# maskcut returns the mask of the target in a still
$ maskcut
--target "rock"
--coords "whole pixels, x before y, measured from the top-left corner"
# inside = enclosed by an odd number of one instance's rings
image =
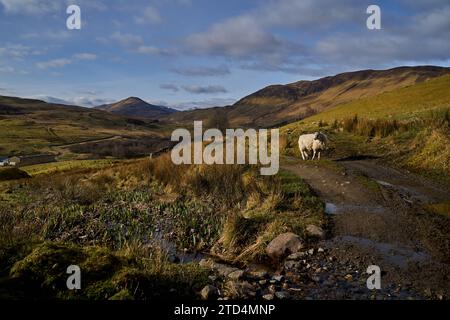
[[[262,296],[263,299],[269,301],[273,300],[274,299],[274,295],[272,294],[266,294]]]
[[[314,253],[314,249],[312,248],[313,249],[309,249],[308,252],[309,255],[313,255]]]
[[[278,282],[282,282],[286,279],[285,278],[283,275],[280,275],[272,277],[272,279]]]
[[[201,291],[200,294],[203,300],[211,300],[216,299],[218,298],[220,294],[219,289],[214,286],[210,285],[206,285]]]
[[[241,271],[243,270],[223,264],[214,262],[213,260],[209,259],[203,259],[199,261],[199,265],[206,268],[210,269],[216,272],[220,275],[224,277],[226,277],[232,273],[237,271]]]
[[[228,274],[227,277],[228,278],[232,280],[241,280],[244,276],[244,271],[242,270],[238,270],[234,271]]]
[[[259,284],[262,285],[266,285],[267,284],[267,280],[259,280]]]
[[[272,260],[277,261],[286,256],[300,251],[303,247],[303,244],[299,236],[293,233],[283,233],[271,241],[266,248],[266,253]]]
[[[265,279],[269,277],[269,274],[265,271],[252,271],[248,273],[250,277],[254,278],[255,279]]]
[[[323,253],[325,250],[324,249],[320,247],[319,249],[318,247],[318,253]]]
[[[290,255],[285,259],[287,260],[299,260],[306,256],[306,253],[304,252],[296,252],[298,253],[294,253]]]
[[[256,296],[256,292],[257,290],[253,285],[246,281],[241,282],[235,281],[228,281],[225,285],[227,296],[232,299],[246,299],[253,298]]]
[[[300,268],[300,262],[296,261],[289,260],[291,261],[286,261],[284,265],[285,270],[290,271],[294,271]]]
[[[288,299],[290,298],[290,294],[288,292],[284,291],[279,291],[275,293],[275,295],[278,299],[283,300]]]
[[[311,224],[307,226],[306,229],[307,232],[310,236],[315,237],[322,239],[325,238],[325,233],[322,228],[312,224]]]
[[[348,281],[352,281],[353,280],[353,276],[351,274],[347,274],[345,277],[346,280]]]
[[[201,267],[210,268],[212,263],[212,260],[208,259],[201,259],[199,262],[199,264]]]

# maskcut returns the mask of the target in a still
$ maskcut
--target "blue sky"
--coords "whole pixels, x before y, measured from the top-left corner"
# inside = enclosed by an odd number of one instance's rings
[[[61,101],[86,106],[91,106],[135,96],[153,103],[184,109],[230,104],[246,95],[270,84],[285,83],[331,75],[341,72],[363,69],[380,69],[403,65],[432,64],[450,66],[450,2],[446,0],[399,0],[395,1],[325,0],[90,0],[0,0],[0,95],[35,97],[51,101]],[[66,9],[69,4],[79,4],[82,15],[82,30],[66,30]],[[368,30],[366,26],[366,9],[372,3],[381,7],[382,30]]]

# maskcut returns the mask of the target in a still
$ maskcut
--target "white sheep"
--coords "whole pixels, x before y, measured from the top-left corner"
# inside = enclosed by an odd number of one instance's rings
[[[320,161],[320,155],[322,150],[326,149],[326,144],[328,143],[328,139],[326,135],[317,131],[316,133],[312,134],[306,134],[300,136],[298,141],[301,154],[303,160],[307,160],[309,157],[308,151],[313,151],[313,156],[312,160],[314,160],[317,153],[318,153],[318,158]]]

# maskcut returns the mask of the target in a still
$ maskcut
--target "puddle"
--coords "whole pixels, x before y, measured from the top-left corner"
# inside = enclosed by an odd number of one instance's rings
[[[381,180],[376,180],[377,183],[383,186],[392,187],[394,187],[392,184]]]
[[[171,262],[179,263],[183,264],[193,262],[198,262],[207,256],[206,254],[199,252],[191,252],[178,249],[176,245],[171,241],[164,237],[164,233],[159,229],[154,235],[153,240],[155,244],[156,244],[166,252]]]
[[[421,262],[425,261],[431,257],[427,253],[420,251],[415,251],[409,248],[405,247],[396,246],[392,244],[386,243],[377,242],[366,238],[357,237],[353,236],[344,236],[339,238],[344,241],[354,243],[363,247],[372,248],[382,255],[383,259],[388,262],[401,268],[406,268],[410,262]]]
[[[326,203],[325,206],[325,213],[330,215],[334,215],[348,212],[357,213],[381,213],[385,212],[385,208],[381,206],[374,206],[352,205],[337,205],[333,203]]]
[[[338,212],[338,208],[335,204],[331,203],[326,203],[325,206],[325,213],[327,214],[334,215],[332,214],[337,214]]]

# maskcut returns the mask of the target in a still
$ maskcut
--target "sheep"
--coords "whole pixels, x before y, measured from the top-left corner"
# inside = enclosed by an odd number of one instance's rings
[[[303,160],[307,160],[309,157],[308,151],[313,151],[313,156],[312,160],[314,160],[317,153],[318,153],[318,158],[320,161],[320,154],[322,150],[326,149],[326,144],[328,143],[328,139],[326,135],[320,132],[317,132],[312,134],[307,134],[300,136],[298,141],[301,154]]]

